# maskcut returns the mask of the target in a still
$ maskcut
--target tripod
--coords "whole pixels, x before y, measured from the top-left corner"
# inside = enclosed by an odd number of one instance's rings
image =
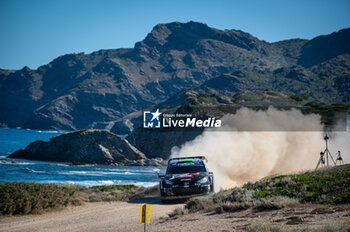
[[[329,166],[329,157],[330,157],[334,164],[335,166],[336,164],[336,163],[333,158],[328,148],[328,142],[329,138],[327,134],[326,134],[324,138],[324,139],[326,143],[326,149],[322,152],[320,154],[320,159],[317,164],[316,169],[318,168],[320,164],[324,166]],[[340,156],[340,153],[339,154]]]
[[[345,164],[344,163],[344,162],[341,156],[341,155],[340,151],[338,151],[336,159],[336,163],[338,163],[339,160],[339,165]]]

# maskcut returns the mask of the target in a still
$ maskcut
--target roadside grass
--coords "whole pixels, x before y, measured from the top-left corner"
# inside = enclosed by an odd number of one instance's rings
[[[132,199],[138,199],[144,197],[152,192],[156,191],[157,186],[149,188],[140,187],[133,185],[118,185],[104,186],[84,187],[75,185],[65,184],[61,185],[17,182],[0,184],[0,215],[14,215],[35,214],[39,214],[49,210],[58,209],[73,205],[80,205],[86,202],[115,201],[128,201]]]
[[[320,169],[315,171],[309,171],[297,174],[274,176],[260,180],[255,183],[248,183],[241,187],[237,187],[230,189],[220,191],[212,195],[194,198],[187,201],[183,210],[177,209],[169,214],[169,218],[188,213],[203,212],[215,212],[219,213],[236,211],[251,208],[258,210],[264,210],[279,209],[289,205],[301,203],[334,204],[350,204],[350,164],[340,166]]]
[[[248,226],[246,229],[247,232],[348,232],[350,229],[350,221],[345,221],[347,222],[329,224],[324,226],[322,226],[315,228],[303,227],[305,228],[291,228],[285,225],[262,224],[252,225]]]
[[[199,197],[191,199],[187,202],[182,212],[176,211],[180,214],[192,213],[199,212],[217,212],[215,213],[231,212],[253,208],[257,210],[264,210],[279,209],[283,208],[288,205],[299,204],[299,200],[283,196],[256,197],[254,194],[254,191],[243,188],[236,187],[232,189],[227,190],[223,190],[211,196]],[[173,212],[170,216],[177,216]]]
[[[344,165],[335,167],[321,169],[314,171],[308,171],[303,173],[284,176],[279,176],[273,177],[259,181],[253,184],[249,183],[243,186],[244,189],[254,191],[253,195],[258,198],[281,196],[298,199],[300,202],[305,203],[309,202],[323,204],[346,204],[350,203],[350,165]]]

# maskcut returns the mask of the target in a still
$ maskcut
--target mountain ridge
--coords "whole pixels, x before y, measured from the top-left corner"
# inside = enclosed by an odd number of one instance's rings
[[[122,118],[131,113],[167,100],[187,88],[202,84],[206,81],[225,74],[244,73],[249,78],[241,78],[241,87],[237,82],[237,91],[254,90],[269,88],[277,91],[310,96],[314,98],[336,102],[350,102],[350,96],[346,88],[349,84],[350,65],[347,46],[342,50],[343,44],[340,44],[335,53],[322,53],[322,60],[315,59],[313,55],[315,46],[323,43],[333,47],[339,42],[332,42],[334,37],[338,41],[348,41],[350,28],[322,37],[321,43],[317,37],[311,40],[294,39],[271,43],[260,40],[248,33],[237,30],[220,30],[209,27],[204,23],[191,22],[185,23],[176,22],[156,25],[143,41],[137,42],[133,48],[127,48],[100,50],[89,54],[79,53],[60,56],[35,70],[25,67],[20,70],[0,70],[0,125],[4,127],[19,127],[35,129],[58,129],[73,130],[91,128],[105,129],[105,125]],[[329,91],[318,91],[329,88]],[[308,85],[313,86],[309,91]]]

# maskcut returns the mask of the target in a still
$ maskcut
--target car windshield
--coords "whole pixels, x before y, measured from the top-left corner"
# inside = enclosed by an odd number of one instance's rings
[[[189,163],[185,163],[181,164],[173,164],[169,166],[167,170],[167,174],[177,174],[188,173],[205,172],[206,170],[203,164],[204,163],[195,163],[197,164]]]

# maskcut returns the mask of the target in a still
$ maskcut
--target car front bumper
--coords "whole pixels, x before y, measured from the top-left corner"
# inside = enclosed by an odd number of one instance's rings
[[[194,197],[198,196],[207,195],[211,193],[210,190],[210,185],[208,184],[204,185],[200,185],[184,187],[185,186],[180,186],[164,188],[163,191],[163,193],[161,197],[163,199],[169,199],[169,200],[173,199],[177,199]]]

